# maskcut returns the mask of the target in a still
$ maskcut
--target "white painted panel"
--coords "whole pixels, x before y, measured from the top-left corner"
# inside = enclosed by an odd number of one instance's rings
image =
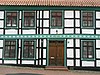
[[[100,34],[100,30],[98,30],[100,29],[96,30],[96,34]]]
[[[74,53],[73,50],[74,49],[67,49],[67,57],[73,58],[74,56],[74,54],[72,53]]]
[[[42,11],[40,11],[40,18],[42,18]]]
[[[2,60],[0,60],[0,64],[2,64]]]
[[[16,64],[16,60],[4,60],[4,64]]]
[[[80,20],[76,19],[75,21],[75,25],[76,27],[80,27]]]
[[[43,60],[43,65],[46,65],[46,60]]]
[[[93,67],[94,65],[94,61],[82,61],[82,66]]]
[[[37,39],[36,42],[37,45],[36,45],[38,48],[38,41]]]
[[[94,29],[82,29],[82,34],[94,34]]]
[[[96,12],[96,19],[100,19],[100,12]]]
[[[30,60],[22,60],[22,64],[34,64],[34,61]]]
[[[23,30],[23,34],[35,34],[35,30]]]
[[[20,53],[21,49],[19,47],[18,58],[20,58]]]
[[[21,40],[19,40],[19,47],[21,47]]]
[[[75,18],[80,18],[80,11],[75,11]]]
[[[100,28],[100,21],[96,21],[96,28]]]
[[[20,10],[20,20],[22,16],[22,12]]]
[[[36,65],[38,65],[38,60],[36,60]]]
[[[64,30],[65,34],[73,34],[74,33],[74,29],[72,28],[67,28]]]
[[[41,49],[39,49],[39,58],[41,58]]]
[[[76,66],[80,66],[80,60],[76,60]]]
[[[46,58],[46,49],[43,49],[43,58]]]
[[[0,11],[0,19],[4,19],[4,11]]]
[[[73,40],[74,39],[67,39],[67,47],[73,47],[73,42],[74,44]]]
[[[0,58],[2,58],[2,49],[0,49]]]
[[[37,18],[39,18],[39,11],[37,11]]]
[[[100,48],[100,40],[96,40],[96,48]]]
[[[74,12],[72,11],[65,11],[65,18],[73,18],[74,16]]]
[[[44,11],[44,18],[49,18],[49,11]]]
[[[75,31],[76,34],[80,34],[80,28],[76,28]]]
[[[80,39],[76,39],[76,44],[75,45],[76,47],[80,47]]]
[[[96,66],[99,67],[100,67],[100,60],[96,60]]]
[[[43,34],[49,34],[49,29],[43,29]]]
[[[36,49],[36,59],[38,59],[38,49]]]
[[[76,58],[80,58],[80,49],[76,49]]]
[[[40,34],[42,34],[42,29],[40,29]]]
[[[96,50],[96,58],[100,58],[100,50]]]
[[[21,28],[21,19],[19,22],[19,28]]]
[[[49,20],[43,20],[43,27],[49,27]]]
[[[51,29],[50,33],[53,34],[57,34],[56,31],[58,31],[58,34],[62,34],[63,32],[63,30],[61,29]]]
[[[17,30],[13,29],[9,29],[11,30],[5,30],[5,34],[17,34]]]
[[[20,60],[18,60],[18,64],[20,64]]]
[[[65,27],[74,27],[74,20],[72,19],[73,20],[68,19],[66,20],[65,21]]]
[[[39,60],[39,65],[41,65],[41,60]]]
[[[19,34],[21,34],[21,29],[19,29]]]
[[[0,28],[3,28],[4,24],[4,21],[2,20],[0,20]]]
[[[3,47],[3,40],[0,40],[0,47]]]
[[[46,39],[44,39],[43,42],[43,47],[46,47]]]
[[[3,34],[3,29],[0,29],[0,34]]]
[[[40,27],[38,26],[42,27],[42,20],[40,20],[40,24],[39,25],[39,20],[37,20],[37,27]]]
[[[67,66],[73,66],[74,65],[74,61],[72,60],[67,60]]]

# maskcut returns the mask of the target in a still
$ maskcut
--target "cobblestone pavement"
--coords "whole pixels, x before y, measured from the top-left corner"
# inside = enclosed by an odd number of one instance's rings
[[[75,71],[77,70],[69,71],[52,71],[54,70],[50,71],[52,70],[47,70],[35,68],[31,68],[27,67],[29,68],[25,67],[24,68],[22,67],[12,67],[6,66],[8,67],[4,66],[0,66],[0,75],[100,75],[100,72],[99,71],[95,72],[97,71],[81,71],[79,70]]]

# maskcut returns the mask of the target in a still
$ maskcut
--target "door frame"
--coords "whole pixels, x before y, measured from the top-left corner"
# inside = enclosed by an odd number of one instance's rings
[[[64,65],[66,68],[67,61],[66,60],[67,52],[66,48],[67,50],[66,46],[67,48],[66,39],[59,39],[53,38],[55,39],[47,39],[47,55],[46,53],[47,59],[46,57],[47,61],[46,64],[47,62],[47,66],[49,66],[49,41],[64,41]]]

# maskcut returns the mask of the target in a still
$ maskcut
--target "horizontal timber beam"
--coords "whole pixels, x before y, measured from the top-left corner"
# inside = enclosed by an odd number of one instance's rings
[[[100,35],[99,34],[95,35],[97,34],[24,34],[20,35],[22,34],[18,35],[16,34],[14,35],[10,34],[12,35],[5,34],[7,35],[0,35],[0,39],[45,39],[43,38],[48,39],[67,39],[65,38],[72,39],[100,39]]]

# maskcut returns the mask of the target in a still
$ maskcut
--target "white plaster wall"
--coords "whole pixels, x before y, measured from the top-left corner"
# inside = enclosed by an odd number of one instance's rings
[[[67,49],[67,57],[72,58],[74,57],[73,50],[74,49]]]
[[[74,44],[73,40],[74,39],[67,39],[67,47],[73,47],[73,42]]]
[[[80,11],[75,11],[75,18],[80,18]]]
[[[96,58],[100,58],[100,50],[96,50]]]
[[[43,60],[43,65],[46,65],[46,60]]]
[[[96,60],[96,66],[99,67],[100,67],[100,60]]]
[[[36,65],[38,65],[38,60],[36,60]]]
[[[43,49],[43,58],[46,58],[46,49]]]
[[[0,64],[2,64],[2,60],[0,60]]]
[[[22,16],[22,12],[21,11],[19,12],[20,14],[19,13],[20,17],[19,17],[21,20]]]
[[[100,28],[100,21],[96,21],[96,28]]]
[[[4,19],[4,11],[0,11],[0,19]]]
[[[46,39],[44,39],[43,42],[43,47],[46,47],[47,43],[46,45]]]
[[[82,61],[82,66],[93,67],[94,65],[94,61]]]
[[[49,20],[43,20],[43,27],[49,27]]]
[[[73,34],[74,33],[74,29],[72,28],[66,28],[64,31],[65,34]]]
[[[43,29],[43,34],[49,34],[49,29]]]
[[[94,34],[94,29],[82,29],[82,34]]]
[[[22,60],[22,64],[34,64],[34,61],[30,60]]]
[[[74,12],[72,11],[65,11],[65,16],[63,17],[68,18],[73,18],[74,16]]]
[[[65,20],[64,24],[65,22],[65,27],[74,27],[74,20],[72,19],[73,20],[68,19],[66,20]]]
[[[80,20],[76,19],[75,21],[75,25],[76,27],[80,27]]]
[[[39,51],[39,58],[41,58],[41,49],[39,49],[40,53]]]
[[[4,60],[4,64],[16,64],[16,60]]]
[[[21,47],[21,40],[19,40],[19,47]]]
[[[100,29],[96,30],[96,34],[100,34],[100,30],[98,30]]]
[[[18,64],[20,64],[20,60],[18,60]]]
[[[96,19],[100,19],[100,12],[96,12]]]
[[[23,21],[19,20],[19,28],[21,28],[21,22]]]
[[[80,58],[80,49],[76,49],[76,58]]]
[[[23,30],[23,34],[35,34],[35,30]]]
[[[100,48],[100,40],[96,40],[96,48]]]
[[[3,47],[3,40],[0,40],[0,47]]]
[[[74,66],[74,60],[67,60],[67,66]]]
[[[3,34],[3,29],[0,29],[0,34]]]
[[[80,28],[76,28],[75,31],[76,34],[80,34]]]
[[[80,60],[76,60],[76,66],[80,66]]]
[[[38,59],[38,49],[36,49],[36,59]]]
[[[2,20],[0,20],[0,28],[3,28],[4,24],[4,21]]]
[[[17,30],[13,29],[9,29],[11,30],[5,30],[5,34],[17,34]]]
[[[44,17],[43,15],[44,18],[49,18],[49,11],[44,11],[44,15],[43,13]]]
[[[37,18],[39,18],[39,11],[37,11]],[[40,11],[40,18],[42,18],[42,11]]]
[[[39,60],[39,65],[41,65],[41,60]]]
[[[18,58],[20,58],[20,53],[21,49],[19,47]]]
[[[51,29],[50,32],[52,34],[56,34],[56,30],[58,31],[58,34],[62,34],[63,32],[63,30],[62,29]]]
[[[2,58],[2,51],[4,50],[0,49],[0,58]]]
[[[75,46],[78,47],[80,47],[80,39],[77,39],[75,40],[76,42]]]

